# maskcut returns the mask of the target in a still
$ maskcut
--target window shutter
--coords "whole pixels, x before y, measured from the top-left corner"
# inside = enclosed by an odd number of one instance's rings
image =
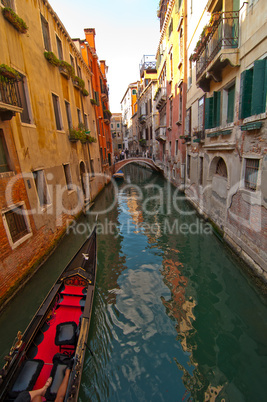
[[[227,112],[227,123],[230,123],[234,121],[234,108],[235,90],[235,86],[232,86],[228,91],[228,95]]]
[[[243,119],[250,116],[251,114],[251,107],[252,89],[253,69],[249,69],[251,70],[246,70],[241,73],[241,77],[240,98],[240,118]]]
[[[212,124],[213,108],[213,97],[209,98],[206,98],[205,101],[205,129],[207,129],[212,128]]]
[[[253,79],[252,90],[251,113],[252,115],[259,114],[265,112],[266,102],[266,84],[267,78],[265,74],[266,66],[266,59],[262,60],[259,60],[255,61],[254,66]]]

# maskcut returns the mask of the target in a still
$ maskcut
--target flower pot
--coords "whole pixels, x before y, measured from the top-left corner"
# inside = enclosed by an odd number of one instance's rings
[[[4,8],[2,12],[3,12],[4,17],[13,25],[15,29],[21,33],[26,33],[28,29],[27,25],[25,23],[22,19],[17,16],[17,14],[10,9],[8,8]]]

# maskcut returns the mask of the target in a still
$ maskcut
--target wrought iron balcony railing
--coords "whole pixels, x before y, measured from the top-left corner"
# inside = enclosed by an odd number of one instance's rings
[[[4,80],[0,80],[0,109],[2,109],[1,104],[1,103],[4,104],[18,107],[22,108],[22,105],[20,96],[19,92],[18,81],[3,79]],[[5,109],[9,109],[6,106]]]
[[[140,75],[142,75],[143,71],[148,70],[155,70],[157,62],[156,63],[155,56],[153,55],[145,55],[141,61],[140,66],[139,64],[140,70]]]
[[[204,44],[199,46],[200,49],[196,61],[196,76],[197,80],[199,79],[205,70],[208,66],[214,59],[218,53],[222,50],[227,49],[233,49],[238,48],[239,36],[239,11],[230,11],[228,12],[222,12],[217,23],[211,24],[209,27],[211,31],[204,41]]]

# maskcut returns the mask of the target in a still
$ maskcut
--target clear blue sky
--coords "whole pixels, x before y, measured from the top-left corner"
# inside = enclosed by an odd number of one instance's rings
[[[139,63],[144,55],[155,55],[160,37],[159,22],[156,14],[159,1],[154,0],[48,0],[50,4],[59,17],[65,27],[72,38],[77,38],[84,39],[84,28],[96,28],[96,48],[99,60],[105,60],[109,68],[108,75],[108,81],[110,92],[110,110],[114,113],[121,111],[120,102],[129,84],[139,79]]]

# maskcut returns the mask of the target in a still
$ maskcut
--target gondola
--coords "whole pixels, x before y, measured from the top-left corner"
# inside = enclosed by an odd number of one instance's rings
[[[86,349],[92,311],[96,280],[97,264],[96,223],[93,231],[60,275],[28,326],[23,335],[19,331],[16,340],[9,353],[5,358],[6,363],[0,373],[0,401],[14,401],[20,392],[26,390],[38,389],[43,387],[48,377],[52,376],[53,380],[51,385],[47,390],[44,400],[51,401],[55,399],[57,391],[64,377],[64,373],[67,366],[71,369],[64,401],[73,402],[77,401]]]

